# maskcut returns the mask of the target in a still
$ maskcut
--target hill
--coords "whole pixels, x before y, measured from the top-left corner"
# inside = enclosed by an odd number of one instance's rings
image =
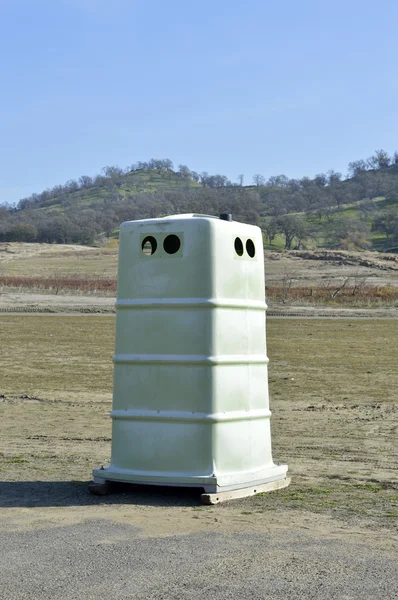
[[[126,169],[105,166],[101,175],[94,177],[84,176],[21,200],[16,207],[0,206],[0,241],[14,241],[54,243],[104,244],[118,235],[118,225],[125,220],[159,217],[171,214],[195,212],[209,214],[232,213],[235,220],[259,224],[263,228],[265,246],[270,249],[315,248],[327,248],[349,250],[376,250],[386,252],[398,252],[398,153],[391,157],[381,150],[366,161],[355,161],[349,164],[347,178],[333,171],[310,178],[290,179],[283,175],[272,177],[266,181],[259,173],[253,176],[253,186],[243,186],[243,175],[236,185],[220,174],[197,173],[180,164],[176,171],[169,159],[143,161]]]

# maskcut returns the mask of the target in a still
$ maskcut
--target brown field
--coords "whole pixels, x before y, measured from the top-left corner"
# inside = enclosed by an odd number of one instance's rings
[[[85,498],[81,491],[91,476],[92,467],[109,462],[111,428],[108,416],[111,406],[114,317],[76,316],[0,316],[1,359],[0,364],[0,507],[15,507],[2,514],[9,527],[47,526],[62,519],[66,523],[89,518],[106,506],[115,520],[126,520],[125,505],[134,503],[135,509],[128,521],[158,533],[174,530],[176,523],[187,531],[202,529],[215,513],[226,531],[244,526],[247,531],[265,527],[272,510],[273,522],[317,524],[332,519],[337,530],[346,525],[380,530],[385,527],[398,531],[398,396],[397,344],[398,320],[374,320],[270,319],[267,326],[270,363],[269,385],[273,417],[271,422],[274,459],[289,464],[292,485],[284,490],[211,508],[198,508],[194,497],[182,512],[178,502],[168,508],[154,504],[148,495],[130,494],[83,502],[91,506],[74,506],[74,495]],[[26,514],[26,506],[34,507]],[[66,503],[70,508],[59,509]]]
[[[357,286],[354,284],[348,285],[343,288],[335,283],[331,285],[315,287],[316,286],[293,286],[287,289],[283,286],[268,286],[266,290],[267,292],[267,298],[270,302],[277,301],[281,301],[294,306],[296,304],[302,305],[325,306],[368,306],[372,307],[381,306],[385,306],[398,307],[398,287],[394,286],[367,286],[369,285]]]
[[[357,253],[324,251],[295,251],[275,252],[265,251],[265,269],[267,286],[283,286],[287,279],[292,282],[293,287],[304,287],[304,288],[333,286],[348,277],[352,285],[365,278],[367,286],[398,286],[398,256],[372,252]],[[93,248],[75,245],[13,243],[0,243],[0,276],[9,277],[69,278],[77,276],[93,279],[111,278],[116,279],[118,249],[102,248]]]
[[[266,291],[268,303],[279,302],[287,303],[293,306],[297,304],[312,306],[350,306],[365,307],[369,306],[398,307],[398,286],[385,286],[381,287],[360,285],[361,286],[351,285],[343,286],[335,284],[326,286],[314,287],[302,287],[267,286]],[[42,291],[54,294],[71,294],[103,296],[116,296],[117,280],[106,277],[102,278],[89,278],[81,276],[69,277],[40,277],[0,276],[0,290],[27,293],[37,293]]]
[[[77,275],[91,278],[116,277],[118,249],[92,248],[86,246],[46,244],[31,244],[14,242],[12,243],[0,243],[0,276],[53,278],[69,278]]]
[[[284,253],[265,252],[266,296],[271,309],[306,307],[393,309],[398,309],[398,256],[373,253],[322,252],[310,251],[302,252],[293,251]],[[0,310],[9,310],[16,305],[20,311],[25,306],[36,310],[39,304],[44,311],[57,312],[88,310],[92,312],[108,312],[113,309],[110,304],[105,307],[99,302],[75,301],[72,296],[106,298],[116,294],[117,249],[45,244],[2,243],[0,247]],[[44,298],[44,294],[58,296],[57,300]]]
[[[100,296],[109,294],[114,296],[116,294],[117,280],[108,278],[89,278],[80,276],[70,277],[30,277],[10,276],[0,277],[0,289],[9,290],[18,290],[26,292],[30,290],[38,291],[42,290],[54,293],[55,294],[67,292],[69,293],[96,294]]]
[[[234,531],[266,531],[271,514],[274,526],[324,529],[338,536],[348,527],[377,531],[398,531],[398,394],[397,347],[398,319],[387,319],[396,314],[398,274],[394,257],[340,256],[310,254],[306,259],[294,252],[265,254],[267,301],[274,312],[291,310],[315,314],[318,307],[336,308],[337,314],[385,317],[379,320],[271,319],[267,322],[274,460],[288,463],[293,484],[285,490],[212,508],[199,507],[197,498],[148,494],[144,492],[96,499],[85,493],[92,467],[108,463],[110,454],[110,421],[114,316],[0,316],[0,508],[3,526],[10,528],[46,527],[104,517],[140,527],[149,535],[169,535],[177,531],[206,531],[209,525],[223,533]],[[117,250],[40,244],[0,244],[0,311],[40,311],[58,313],[112,312],[116,284]]]

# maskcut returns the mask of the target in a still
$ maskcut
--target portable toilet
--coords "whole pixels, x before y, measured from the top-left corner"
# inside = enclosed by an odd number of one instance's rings
[[[266,347],[263,242],[260,228],[232,221],[230,214],[218,217],[196,214],[186,214],[161,218],[124,222],[120,228],[113,405],[111,462],[107,468],[93,469],[92,493],[102,493],[107,484],[114,481],[171,486],[195,486],[203,489],[202,502],[210,503],[288,486],[287,465],[275,465],[272,460]]]

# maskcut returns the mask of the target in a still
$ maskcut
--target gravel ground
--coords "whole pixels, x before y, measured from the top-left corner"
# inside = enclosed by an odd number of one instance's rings
[[[292,528],[274,529],[271,522],[267,533],[235,533],[228,535],[213,531],[211,525],[206,532],[165,537],[142,537],[134,526],[103,520],[97,520],[70,526],[22,531],[3,531],[0,535],[0,548],[1,597],[5,600],[58,600],[111,598],[115,600],[131,598],[142,599],[185,599],[203,597],[216,600],[232,599],[362,599],[398,599],[398,568],[397,553],[380,546],[371,545],[348,532],[342,537],[335,537],[332,532],[302,531]]]

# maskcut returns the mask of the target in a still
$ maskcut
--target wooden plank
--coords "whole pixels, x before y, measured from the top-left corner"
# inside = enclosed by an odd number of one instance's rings
[[[266,483],[255,486],[237,489],[228,491],[213,493],[205,493],[201,495],[201,503],[205,505],[214,505],[226,501],[251,496],[260,493],[268,492],[280,489],[286,487],[290,484],[290,478],[284,478],[286,479]]]

